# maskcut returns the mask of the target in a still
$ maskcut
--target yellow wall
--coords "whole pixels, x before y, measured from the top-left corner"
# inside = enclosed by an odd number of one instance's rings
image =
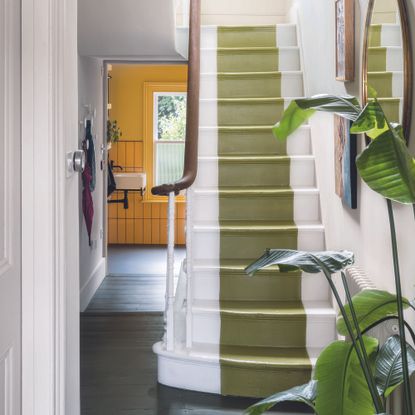
[[[143,172],[144,158],[144,82],[187,82],[187,65],[152,65],[118,64],[112,65],[109,95],[110,108],[109,119],[117,121],[122,133],[120,142],[113,145],[109,153],[109,159],[114,161],[115,165],[122,165],[127,172]],[[110,244],[167,244],[167,199],[160,202],[143,201],[142,197],[135,193],[129,193],[129,200],[130,208],[124,211],[122,204],[108,204],[108,239]],[[176,244],[185,244],[185,203],[178,203],[176,211]],[[121,194],[115,193],[112,198],[122,198]],[[150,186],[147,191],[151,191]]]

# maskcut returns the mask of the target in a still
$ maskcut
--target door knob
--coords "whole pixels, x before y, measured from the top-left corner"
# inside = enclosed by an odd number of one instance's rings
[[[85,152],[82,150],[76,150],[73,154],[73,170],[76,172],[81,173],[83,172],[85,168],[86,160]]]
[[[66,175],[68,178],[71,177],[74,172],[82,173],[84,171],[86,163],[86,156],[84,151],[82,150],[75,150],[77,151],[67,153],[66,156]]]

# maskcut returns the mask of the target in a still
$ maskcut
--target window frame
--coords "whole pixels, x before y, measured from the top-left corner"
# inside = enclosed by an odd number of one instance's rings
[[[155,186],[156,148],[157,144],[156,142],[157,120],[157,115],[155,111],[157,102],[154,98],[155,94],[162,95],[182,95],[187,94],[187,84],[184,82],[144,82],[144,121],[143,119],[144,132],[143,148],[144,152],[143,168],[147,176],[147,188],[143,200],[145,202],[167,202],[167,196],[156,196],[151,193],[151,188]],[[175,199],[179,202],[185,202],[185,195],[180,195]],[[169,141],[169,143],[183,143],[183,141],[178,141]]]

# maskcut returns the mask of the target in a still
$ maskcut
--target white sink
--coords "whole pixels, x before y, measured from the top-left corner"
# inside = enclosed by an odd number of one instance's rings
[[[117,173],[114,173],[114,176],[116,184],[116,190],[142,190],[146,188],[146,173]]]

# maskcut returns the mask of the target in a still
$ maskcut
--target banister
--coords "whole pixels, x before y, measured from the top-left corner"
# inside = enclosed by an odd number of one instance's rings
[[[200,51],[201,7],[201,0],[190,0],[189,33],[189,48],[188,71],[187,106],[184,166],[182,178],[174,183],[156,186],[151,189],[152,195],[162,196],[166,196],[173,192],[177,196],[181,191],[190,187],[196,179],[198,163],[199,114],[200,78]]]

